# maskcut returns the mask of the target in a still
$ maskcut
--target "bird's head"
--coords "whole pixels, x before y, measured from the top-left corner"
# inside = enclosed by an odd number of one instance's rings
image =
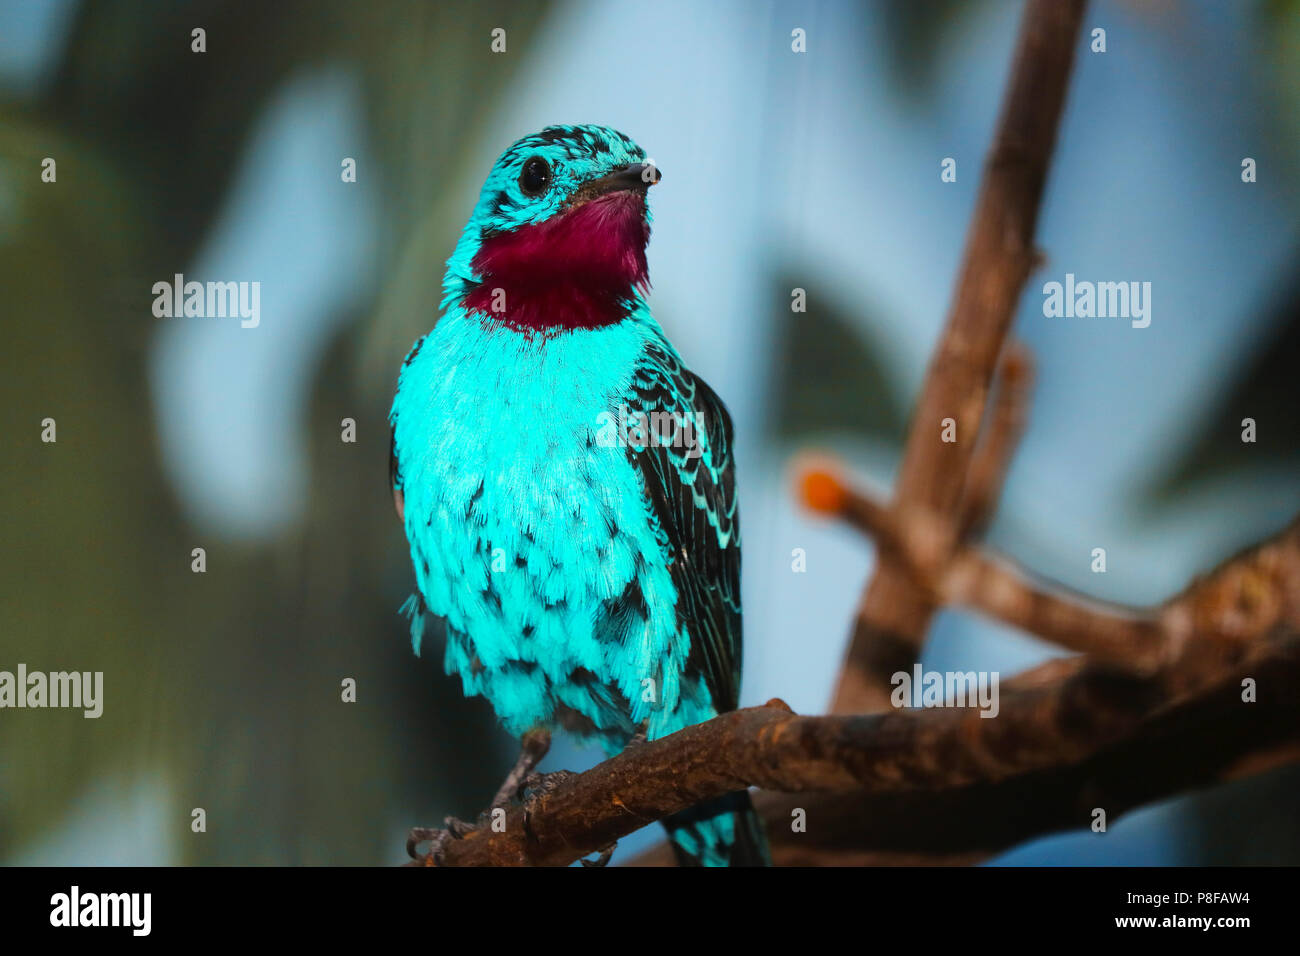
[[[631,306],[636,290],[649,287],[645,250],[651,227],[646,192],[661,177],[642,149],[627,136],[606,126],[553,126],[515,142],[496,162],[486,180],[477,205],[448,264],[444,288],[444,307],[456,303],[514,325],[532,328],[591,327],[620,319]]]

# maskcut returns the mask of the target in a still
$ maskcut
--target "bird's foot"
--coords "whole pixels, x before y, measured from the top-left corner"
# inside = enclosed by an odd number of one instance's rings
[[[524,804],[526,810],[531,810],[538,800],[550,794],[568,779],[577,776],[573,771],[559,770],[546,773],[530,773],[524,782],[523,790],[525,791]]]
[[[414,827],[409,831],[406,843],[407,854],[414,860],[431,865],[437,865],[448,842],[454,839],[461,839],[477,828],[476,824],[469,823],[453,816],[449,816],[444,819],[444,828]],[[420,844],[429,842],[429,853],[422,854],[418,852]]]
[[[528,779],[549,750],[551,739],[549,731],[542,729],[534,729],[525,733],[521,739],[521,750],[515,764],[507,776],[490,804],[491,808],[508,806],[511,800],[521,797]]]
[[[446,817],[443,828],[416,827],[409,832],[406,845],[408,855],[415,860],[430,865],[438,865],[449,841],[462,838],[490,821],[495,810],[508,808],[512,800],[519,799],[527,811],[534,804],[535,800],[549,793],[572,773],[564,771],[542,774],[534,771],[549,749],[551,738],[549,731],[537,728],[523,735],[519,757],[487,809],[482,812],[475,823],[469,823],[453,817]],[[419,854],[420,844],[428,842],[429,853]]]
[[[447,831],[456,839],[460,839],[477,829],[478,823],[470,823],[453,816],[447,816],[444,820],[444,824]]]

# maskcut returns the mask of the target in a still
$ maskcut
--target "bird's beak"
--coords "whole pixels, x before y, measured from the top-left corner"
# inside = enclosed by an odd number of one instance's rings
[[[662,174],[654,165],[646,163],[633,163],[604,176],[584,183],[574,194],[571,201],[575,203],[586,201],[608,193],[619,191],[638,191],[644,194],[649,187],[660,181]]]

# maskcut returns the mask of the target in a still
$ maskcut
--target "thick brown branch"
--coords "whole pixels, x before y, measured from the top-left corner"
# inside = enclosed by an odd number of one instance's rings
[[[1223,783],[1300,762],[1300,693],[1291,690],[1300,680],[1300,667],[1292,660],[1263,660],[1204,694],[1153,718],[1122,743],[1073,765],[1016,775],[998,783],[893,794],[757,793],[754,804],[765,820],[776,865],[968,864],[1038,836],[1089,826],[1093,807],[1104,808],[1109,826],[1129,810],[1197,788]],[[674,865],[666,844],[624,862],[639,865]],[[1258,703],[1244,705],[1236,678],[1249,672],[1260,686]],[[791,830],[792,810],[802,808],[809,822],[806,833]],[[1019,681],[1006,681],[1003,692]]]
[[[762,794],[757,803],[768,821],[775,861],[788,865],[819,853],[829,862],[838,854],[854,854],[857,862],[889,863],[910,862],[968,863],[1048,833],[1087,828],[1093,808],[1104,808],[1109,826],[1130,810],[1198,788],[1234,780],[1300,761],[1300,657],[1293,644],[1290,652],[1273,654],[1243,664],[1212,688],[1156,713],[1118,743],[1074,764],[1016,775],[1000,782],[922,792],[858,797],[839,794]],[[800,805],[819,825],[802,834],[789,833],[790,810]],[[1256,703],[1243,703],[1241,681],[1247,675],[1255,680],[1260,694]]]
[[[1026,8],[1009,82],[991,153],[987,161],[951,312],[923,386],[897,480],[896,505],[901,510],[920,508],[961,526],[959,507],[994,371],[1023,286],[1036,258],[1032,244],[1041,197],[1068,85],[1085,0],[1030,0]],[[864,712],[887,707],[887,676],[913,661],[935,606],[932,597],[917,588],[913,577],[884,555],[857,611],[852,641],[835,695],[835,712]],[[956,422],[956,442],[942,441],[942,421],[951,418]]]
[[[854,794],[839,802],[864,808],[894,806],[897,820],[910,805],[952,808],[1008,781],[1079,766],[1125,746],[1164,741],[1189,726],[1196,733],[1257,705],[1241,703],[1241,679],[1252,676],[1269,699],[1267,732],[1229,735],[1230,754],[1214,754],[1206,774],[1267,744],[1300,739],[1300,696],[1293,691],[1300,676],[1300,654],[1295,637],[1265,643],[1207,686],[1156,676],[1142,678],[1085,668],[1056,685],[1003,694],[997,719],[985,719],[974,709],[901,710],[877,715],[802,717],[773,706],[733,712],[624,752],[509,813],[501,833],[485,826],[444,846],[441,865],[563,865],[596,851],[646,824],[707,799],[750,785],[783,792],[829,791]],[[1150,774],[1133,773],[1129,799],[1149,800],[1162,793],[1162,784]],[[1075,780],[1073,811],[1097,804],[1095,795]],[[850,840],[842,848],[852,850],[863,845]],[[1187,747],[1188,756],[1208,753]],[[1071,821],[1057,813],[1057,826]]]

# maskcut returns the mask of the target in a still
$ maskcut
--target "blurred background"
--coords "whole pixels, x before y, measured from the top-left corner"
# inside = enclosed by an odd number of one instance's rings
[[[387,485],[387,409],[402,356],[435,319],[442,270],[493,160],[514,139],[552,123],[605,123],[628,133],[666,172],[653,196],[652,309],[686,359],[727,400],[736,424],[745,541],[746,705],[779,695],[803,713],[825,710],[872,554],[858,534],[800,513],[790,490],[790,459],[802,449],[830,450],[879,487],[891,482],[910,408],[949,299],[1021,12],[1019,2],[595,2],[207,2],[0,0],[0,311],[4,324],[0,669],[104,671],[104,715],[19,709],[0,712],[0,861],[9,864],[390,864],[402,862],[406,828],[481,810],[516,752],[482,700],[464,701],[434,642],[416,659],[397,609],[414,584]],[[1030,282],[1015,328],[1039,364],[1030,424],[990,537],[996,546],[1040,573],[1105,599],[1157,602],[1234,550],[1280,528],[1300,504],[1300,2],[1102,1],[1091,6],[1039,228],[1048,263]],[[1095,833],[1061,834],[1013,849],[993,862],[1047,864],[1300,863],[1300,774],[1292,768],[1147,808]],[[1017,671],[1055,653],[1040,642],[965,614],[940,616],[922,661],[927,668]],[[1043,318],[1041,284],[1069,272],[1081,279],[1152,282],[1152,322]],[[196,280],[261,282],[261,325],[242,329],[237,319],[153,318],[151,285],[179,273]],[[560,743],[546,766],[584,769],[597,756]],[[615,861],[660,838],[653,828],[625,841]],[[1108,573],[1090,573],[1091,548],[1107,548]],[[1257,443],[1240,442],[1242,417],[1258,420]],[[791,313],[791,288],[807,290],[808,312]],[[1105,29],[1106,53],[1089,52],[1087,34]],[[57,420],[57,444],[40,442],[45,417]],[[1241,182],[1242,158],[1257,161],[1258,182]],[[57,160],[57,182],[41,182],[42,158]],[[957,160],[957,182],[939,181],[945,157]],[[506,53],[491,53],[491,30],[506,30]],[[190,571],[194,547],[206,549],[207,572]],[[356,443],[340,441],[342,419],[356,420]],[[356,679],[357,702],[340,701],[343,679]],[[206,810],[207,832],[191,832],[192,809]],[[807,52],[791,52],[792,29],[806,31]],[[807,573],[792,572],[794,548],[807,552]],[[356,183],[341,181],[343,159],[356,160]],[[196,27],[206,30],[206,53],[191,52]]]

